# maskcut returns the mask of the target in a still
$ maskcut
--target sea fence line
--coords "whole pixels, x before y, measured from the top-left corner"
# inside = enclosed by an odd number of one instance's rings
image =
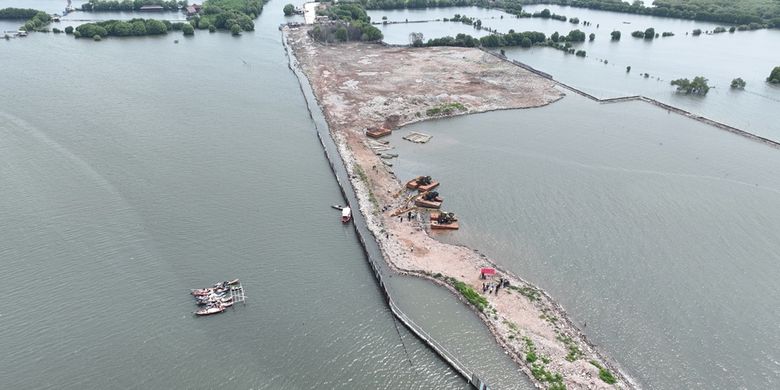
[[[391,293],[384,280],[384,271],[387,269],[377,242],[360,212],[355,212],[353,216],[353,226],[367,261],[372,270],[385,301],[396,320],[400,322],[413,334],[455,370],[473,387],[480,390],[490,390],[488,384],[458,360],[456,356],[438,342],[420,326],[410,319],[393,300]],[[288,57],[288,66],[295,75],[299,82],[299,86],[304,96],[308,113],[315,124],[316,134],[322,147],[324,155],[335,177],[342,196],[351,204],[359,204],[353,187],[351,193],[346,190],[345,180],[352,186],[345,163],[341,157],[336,158],[332,157],[330,150],[338,154],[337,146],[331,136],[326,121],[323,129],[317,125],[312,105],[312,99],[317,104],[315,95],[306,75],[302,71],[294,54],[287,41],[288,37],[287,30],[284,25],[279,27],[282,32],[282,42]],[[367,235],[371,235],[371,241],[365,240]]]
[[[575,87],[554,79],[552,75],[536,69],[529,65],[513,59],[509,59],[504,55],[480,47],[482,51],[513,64],[549,80],[564,88],[596,102],[605,104],[612,103],[619,103],[633,101],[642,101],[656,106],[697,121],[732,133],[755,141],[760,142],[772,147],[780,149],[780,142],[764,137],[691,112],[642,95],[635,95],[601,99]]]

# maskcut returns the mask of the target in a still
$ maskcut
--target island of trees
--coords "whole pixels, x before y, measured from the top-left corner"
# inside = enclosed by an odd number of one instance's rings
[[[379,29],[372,25],[368,16],[364,8],[360,4],[354,3],[346,3],[330,6],[324,11],[318,11],[319,15],[327,16],[336,23],[328,24],[321,24],[314,27],[309,33],[313,38],[325,42],[363,41],[368,42],[374,42],[383,40],[383,35]]]
[[[776,66],[771,72],[768,78],[767,77],[767,82],[774,84],[780,84],[780,66]]]
[[[25,20],[24,24],[20,29],[29,32],[43,30],[51,21],[51,16],[44,12],[33,9],[9,8],[0,9],[0,20]]]
[[[677,79],[670,82],[672,86],[677,86],[677,92],[688,94],[693,94],[702,96],[706,95],[711,87],[708,84],[708,80],[701,76],[697,76],[692,81],[686,78]]]
[[[163,10],[170,10],[175,11],[187,5],[187,1],[183,0],[179,1],[175,0],[125,0],[121,1],[113,0],[92,0],[81,5],[81,9],[84,11],[137,11],[141,9],[141,7],[153,5],[162,7]]]
[[[93,23],[85,23],[75,28],[67,27],[65,33],[72,34],[77,38],[84,37],[92,38],[98,40],[110,36],[118,36],[122,37],[131,36],[161,35],[171,31],[180,30],[186,35],[191,35],[195,32],[193,26],[189,23],[182,22],[174,23],[152,19],[133,19],[129,20],[110,20]]]

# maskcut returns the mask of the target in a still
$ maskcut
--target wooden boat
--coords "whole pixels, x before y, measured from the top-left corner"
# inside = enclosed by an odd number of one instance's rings
[[[426,192],[438,187],[440,183],[432,180],[429,184],[424,184],[418,183],[426,176],[419,176],[407,182],[406,187],[409,189],[415,189],[421,192]]]
[[[344,207],[342,210],[341,222],[343,223],[347,223],[351,220],[352,216],[350,207]]]
[[[440,208],[443,202],[443,198],[439,197],[438,196],[431,200],[427,200],[423,198],[423,195],[415,197],[414,204],[419,207],[438,209]]]
[[[366,130],[366,134],[368,137],[375,138],[380,138],[391,134],[392,130],[383,127],[381,128],[370,128]]]
[[[221,305],[219,306],[215,306],[209,307],[195,311],[194,314],[199,316],[203,316],[221,313],[225,311],[225,307]]]

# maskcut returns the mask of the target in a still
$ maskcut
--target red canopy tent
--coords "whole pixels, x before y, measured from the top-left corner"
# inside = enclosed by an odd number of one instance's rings
[[[480,273],[486,276],[492,276],[496,274],[496,270],[493,268],[481,268]]]

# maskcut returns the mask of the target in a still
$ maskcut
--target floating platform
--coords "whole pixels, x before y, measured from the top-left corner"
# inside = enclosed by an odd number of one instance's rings
[[[432,221],[431,222],[431,229],[440,230],[457,230],[459,229],[459,225],[457,221],[453,222],[449,224],[443,224],[437,223],[439,222],[434,220]]]
[[[433,200],[427,200],[423,199],[422,195],[415,197],[414,204],[419,207],[438,209],[442,206],[443,200],[441,197],[437,197]]]
[[[434,211],[436,212],[431,212],[430,216],[431,222],[430,220],[430,225],[431,229],[440,230],[459,230],[459,225],[458,221],[454,221],[448,224],[442,224],[438,222],[438,218],[441,213]]]
[[[401,137],[405,140],[416,143],[427,143],[432,137],[433,136],[417,132],[410,132],[408,135]]]
[[[425,176],[419,176],[406,183],[406,188],[411,189],[415,189],[424,192],[429,191],[439,186],[440,182],[433,181],[429,184],[425,185],[421,185],[416,182]]]
[[[391,134],[392,130],[391,129],[383,128],[370,128],[366,130],[366,134],[368,137],[375,138],[379,138],[384,137]]]

